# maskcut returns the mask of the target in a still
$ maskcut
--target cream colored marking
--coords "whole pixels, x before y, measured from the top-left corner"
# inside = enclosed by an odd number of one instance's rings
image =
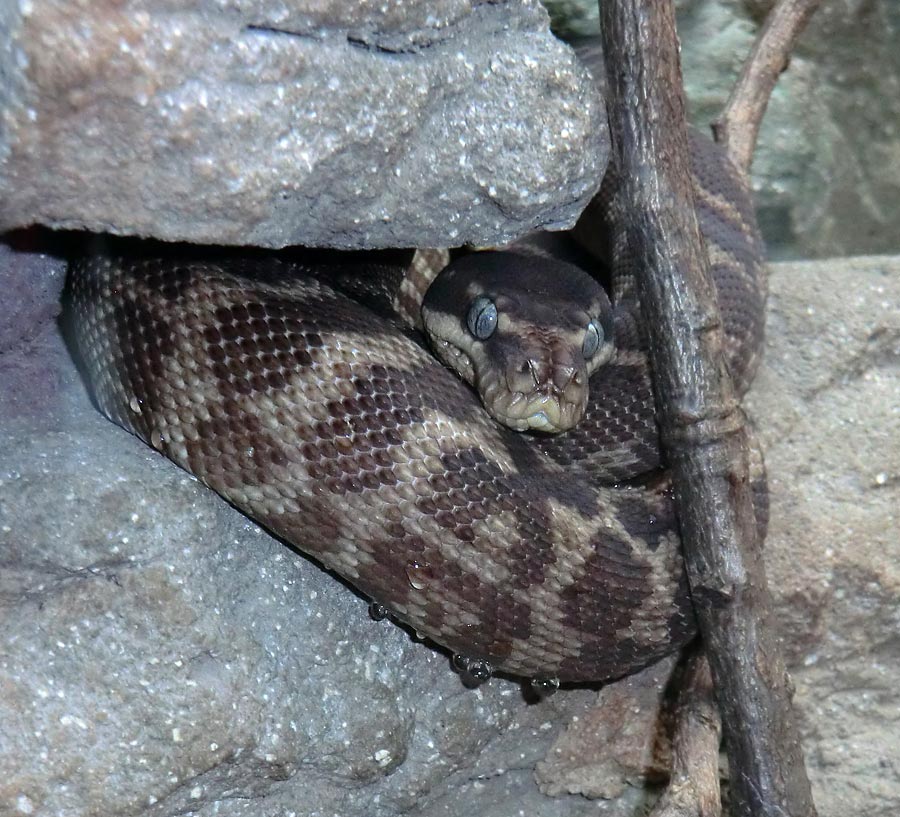
[[[755,237],[750,226],[745,222],[739,211],[729,199],[699,184],[695,179],[694,189],[695,197],[716,213],[726,218],[730,227],[746,238],[751,238]],[[707,238],[707,243],[711,243]]]

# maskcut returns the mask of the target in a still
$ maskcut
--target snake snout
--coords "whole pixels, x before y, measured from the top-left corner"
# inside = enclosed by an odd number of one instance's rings
[[[506,378],[507,384],[511,391],[529,392],[534,391],[549,395],[563,395],[570,386],[578,387],[584,383],[584,372],[580,371],[583,367],[566,364],[556,364],[550,361],[528,357],[523,361],[514,363],[507,367]]]
[[[507,362],[502,382],[503,388],[494,393],[494,415],[504,423],[519,430],[535,430],[550,433],[561,433],[574,427],[581,419],[586,408],[588,375],[585,364],[563,353],[548,354],[545,346],[542,353],[525,354]]]

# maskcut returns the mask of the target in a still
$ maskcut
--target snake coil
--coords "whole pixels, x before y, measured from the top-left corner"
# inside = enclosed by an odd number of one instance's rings
[[[401,620],[445,647],[509,673],[540,679],[599,681],[633,672],[681,646],[696,633],[669,493],[647,484],[611,485],[660,464],[643,340],[626,262],[613,286],[613,300],[576,298],[576,309],[539,318],[559,325],[525,340],[532,362],[506,377],[509,383],[533,382],[545,390],[525,414],[539,417],[546,394],[578,396],[579,380],[591,381],[576,429],[565,435],[535,439],[502,427],[487,415],[473,390],[440,363],[405,329],[340,292],[317,265],[238,256],[214,259],[166,254],[91,256],[72,265],[68,286],[74,334],[88,380],[101,410],[262,524],[341,575]],[[760,245],[746,190],[716,150],[694,147],[699,212],[732,342],[732,365],[742,384],[752,375],[761,338],[764,291]],[[505,338],[515,322],[495,297],[468,319],[449,299],[432,311],[484,343]],[[577,351],[557,353],[542,375],[533,348],[552,335]],[[612,195],[602,205],[614,246],[619,215]],[[545,259],[520,253],[513,263],[527,278]],[[559,295],[561,277],[550,286]],[[464,354],[445,350],[444,359]]]

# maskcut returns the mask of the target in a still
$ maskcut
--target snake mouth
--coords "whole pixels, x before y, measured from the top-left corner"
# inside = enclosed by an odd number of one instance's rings
[[[578,395],[578,399],[571,399],[568,394],[549,393],[538,391],[527,393],[507,390],[501,383],[495,381],[482,387],[480,391],[483,404],[492,417],[505,426],[517,431],[535,431],[550,434],[562,433],[574,428],[584,415],[587,394]]]
[[[510,389],[507,383],[491,368],[477,367],[474,360],[462,349],[446,341],[432,341],[440,358],[464,380],[475,387],[483,406],[492,417],[503,426],[519,432],[535,431],[547,434],[559,434],[570,430],[576,426],[585,413],[587,401],[587,389],[571,383],[562,391],[551,387],[524,392]]]

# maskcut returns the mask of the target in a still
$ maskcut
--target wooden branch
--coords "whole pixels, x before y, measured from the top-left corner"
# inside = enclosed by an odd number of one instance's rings
[[[770,12],[724,108],[712,126],[715,141],[723,144],[731,159],[745,174],[749,174],[760,126],[772,92],[781,73],[786,69],[792,48],[803,29],[820,4],[822,0],[779,0]]]
[[[791,689],[771,621],[771,602],[759,550],[747,471],[746,436],[741,412],[723,360],[723,335],[706,256],[699,237],[688,164],[683,94],[672,0],[603,0],[600,5],[608,85],[613,167],[622,182],[619,194],[628,214],[626,242],[638,265],[639,294],[647,327],[662,439],[673,474],[687,569],[695,607],[712,672],[726,740],[736,817],[812,817],[815,813],[791,704]]]
[[[721,721],[716,706],[708,662],[701,650],[695,649],[689,657],[678,698],[675,730],[672,743],[672,772],[669,785],[651,812],[650,817],[721,817],[721,808],[719,777],[719,747],[721,735]]]

